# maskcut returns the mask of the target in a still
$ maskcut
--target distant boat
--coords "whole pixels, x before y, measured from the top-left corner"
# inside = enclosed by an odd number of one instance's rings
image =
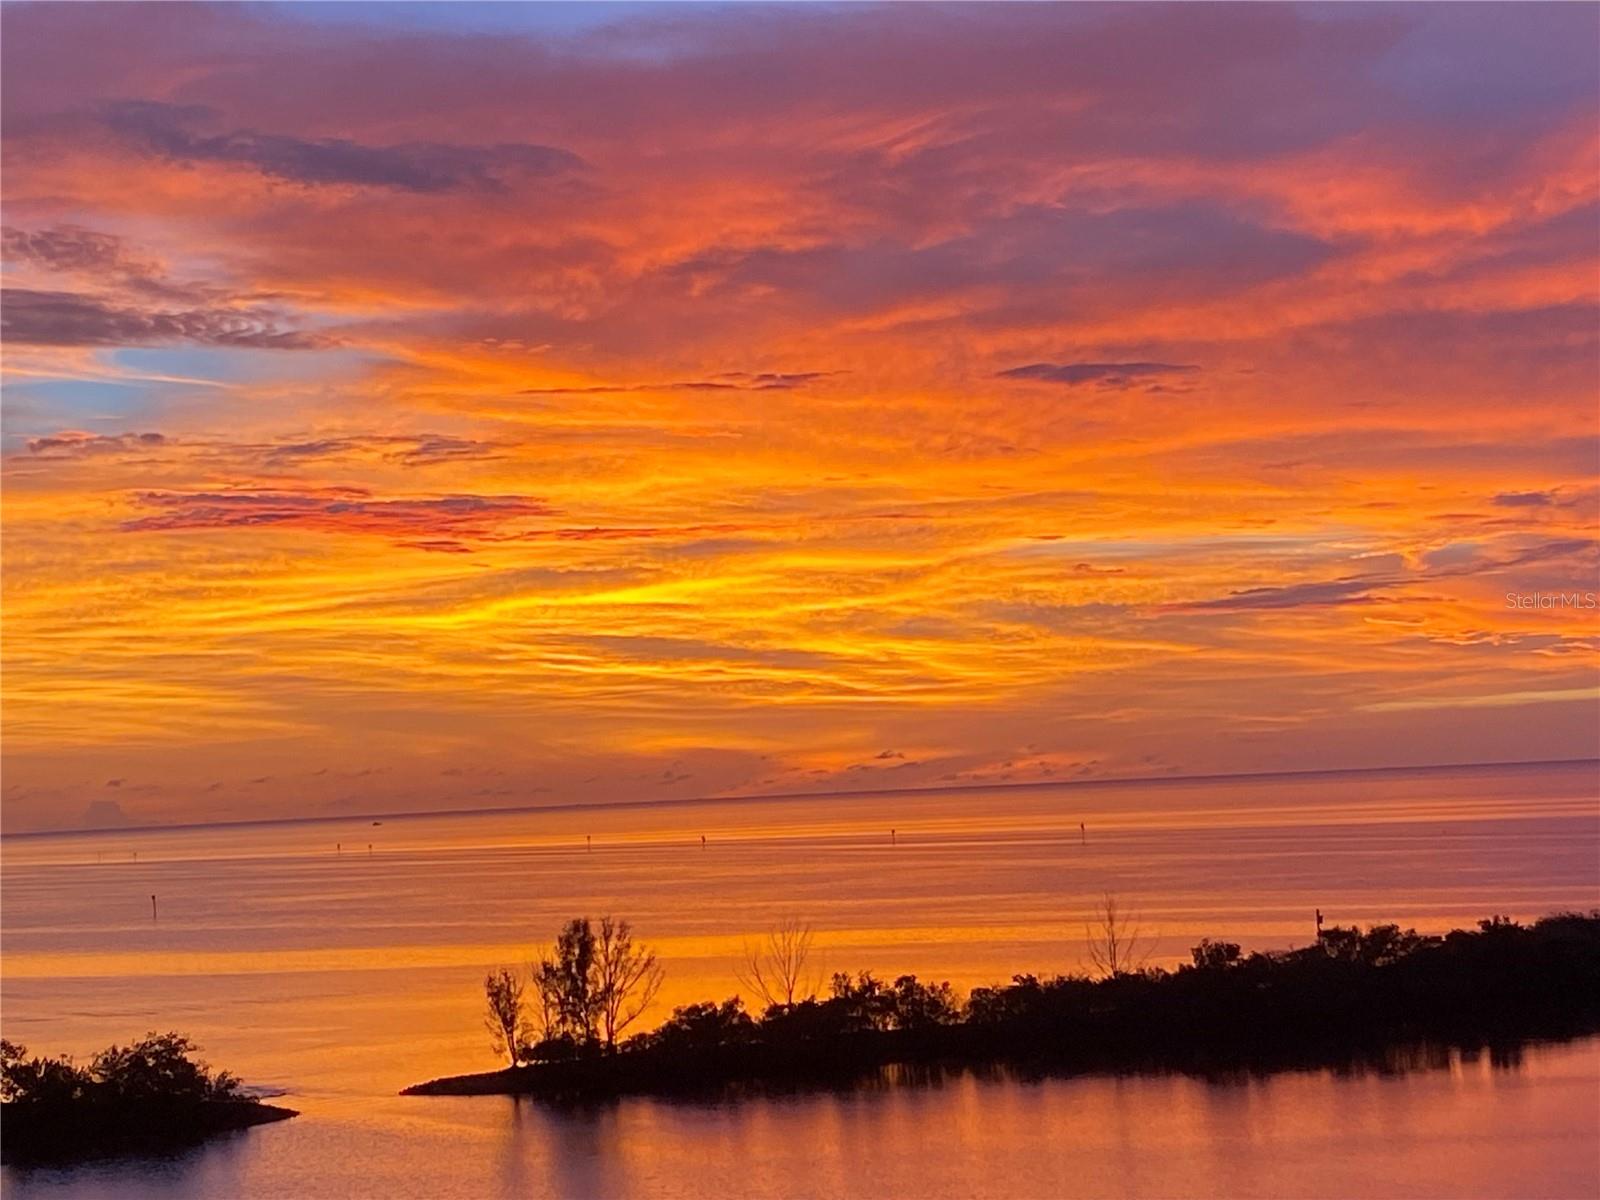
[[[375,820],[370,823],[374,826],[379,826],[383,822]]]

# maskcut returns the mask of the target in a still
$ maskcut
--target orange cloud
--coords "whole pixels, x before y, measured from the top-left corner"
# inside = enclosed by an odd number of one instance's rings
[[[1597,12],[1576,5],[1521,11],[1514,31],[1493,6],[1354,10],[1339,17],[1284,7],[928,10],[914,26],[892,9],[751,9],[710,17],[648,14],[620,25],[501,34],[321,24],[310,9],[41,5],[8,13],[6,47],[5,737],[9,821],[70,821],[114,777],[127,819],[277,813],[300,807],[563,800],[1589,754],[1597,611],[1578,602],[1520,607],[1516,596],[1594,591],[1596,506]]]

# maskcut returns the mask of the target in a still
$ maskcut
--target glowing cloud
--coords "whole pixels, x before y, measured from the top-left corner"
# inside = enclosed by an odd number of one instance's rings
[[[75,822],[87,810],[120,821],[485,803],[466,767],[495,763],[494,803],[1583,755],[1595,746],[1596,580],[1600,85],[1593,6],[1027,6],[675,9],[506,28],[484,37],[468,5],[428,30],[388,24],[384,7],[329,23],[315,6],[35,5],[5,13],[4,701],[8,828]]]

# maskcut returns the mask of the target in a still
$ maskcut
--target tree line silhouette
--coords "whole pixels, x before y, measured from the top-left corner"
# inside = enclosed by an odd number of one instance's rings
[[[714,1088],[745,1081],[797,1082],[845,1078],[893,1063],[1005,1062],[1049,1069],[1216,1069],[1316,1064],[1405,1044],[1501,1045],[1539,1036],[1571,1036],[1600,1030],[1600,913],[1558,913],[1525,925],[1499,915],[1438,937],[1390,924],[1323,928],[1313,946],[1245,954],[1239,944],[1203,938],[1176,970],[1149,966],[1136,920],[1109,896],[1088,936],[1092,974],[1025,975],[960,996],[947,982],[925,982],[908,973],[886,981],[869,972],[831,974],[825,989],[812,967],[811,929],[790,921],[747,950],[739,978],[759,1006],[752,1011],[741,995],[677,1007],[657,1028],[622,1038],[660,988],[662,972],[653,952],[635,943],[626,921],[571,921],[530,974],[536,1004],[523,1004],[526,987],[514,972],[495,972],[486,981],[492,1039],[510,1065],[499,1072],[439,1079],[406,1090],[415,1093],[529,1092],[554,1098]]]

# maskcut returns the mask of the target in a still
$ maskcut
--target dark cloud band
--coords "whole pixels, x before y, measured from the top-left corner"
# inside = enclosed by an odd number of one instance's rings
[[[578,169],[584,164],[576,155],[558,148],[526,143],[505,143],[481,146],[419,142],[375,147],[340,138],[311,139],[243,130],[208,136],[193,132],[191,127],[214,117],[207,108],[128,99],[101,106],[100,118],[109,129],[132,144],[176,162],[231,162],[279,179],[308,186],[343,185],[386,188],[419,193],[436,193],[467,189],[500,190],[504,174],[547,176]]]
[[[114,346],[192,343],[221,347],[285,350],[321,349],[335,343],[325,336],[280,328],[273,314],[250,308],[210,307],[168,311],[147,310],[100,300],[85,294],[12,288],[0,291],[0,327],[6,340],[14,344],[61,346]]]

